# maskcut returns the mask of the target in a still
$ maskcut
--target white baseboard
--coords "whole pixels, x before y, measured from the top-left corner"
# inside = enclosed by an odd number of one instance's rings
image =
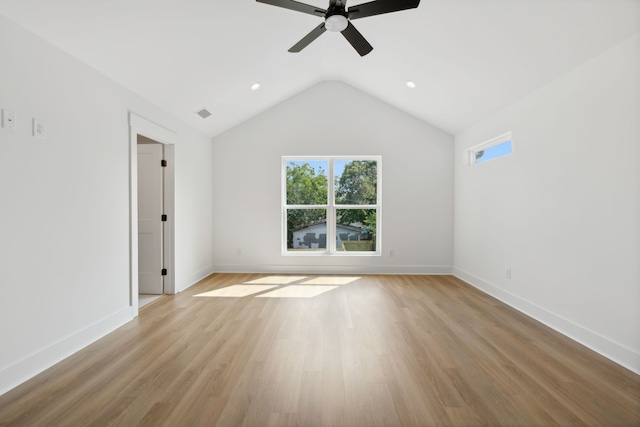
[[[197,283],[211,274],[216,271],[213,266],[207,266],[207,267],[187,276],[183,277],[176,281],[176,293],[181,292]]]
[[[0,371],[0,395],[5,393],[87,346],[133,319],[133,312],[132,307],[127,307],[119,311],[51,345],[5,368]]]
[[[457,267],[453,267],[453,275],[474,287],[488,294],[570,338],[624,367],[640,375],[640,354],[593,331],[547,310],[533,303],[504,290]]]
[[[229,265],[214,265],[214,271],[221,273],[260,273],[271,274],[275,273],[290,274],[379,274],[384,275],[389,274],[408,275],[412,274],[419,275],[452,275],[452,266],[397,265],[382,265],[378,266],[374,265],[272,265],[259,265],[231,264]]]

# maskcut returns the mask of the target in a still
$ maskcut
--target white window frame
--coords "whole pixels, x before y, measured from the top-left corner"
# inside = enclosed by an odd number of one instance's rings
[[[282,222],[281,226],[282,252],[283,256],[381,256],[382,195],[382,156],[283,156],[281,167],[281,214]],[[377,199],[376,204],[366,205],[335,205],[334,162],[339,160],[372,161],[377,161]],[[306,161],[326,161],[328,166],[327,174],[328,186],[328,199],[326,205],[286,205],[286,191],[287,179],[286,172],[288,162],[304,162]],[[327,246],[326,251],[299,251],[289,251],[287,247],[287,209],[326,209],[327,217]],[[336,209],[376,209],[376,228],[375,251],[338,251],[336,247]]]
[[[468,165],[472,166],[478,163],[476,160],[476,153],[496,146],[511,141],[511,153],[505,154],[500,156],[490,160],[492,160],[512,154],[513,154],[513,145],[512,132],[507,132],[484,142],[466,149],[465,154],[466,161]]]

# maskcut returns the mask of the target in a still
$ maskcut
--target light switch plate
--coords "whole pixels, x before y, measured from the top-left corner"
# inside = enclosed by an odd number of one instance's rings
[[[16,131],[17,127],[17,116],[15,112],[6,109],[2,111],[2,127],[8,130],[12,131]]]
[[[47,135],[46,130],[46,122],[35,118],[33,120],[33,136],[38,138],[45,139],[46,139]]]

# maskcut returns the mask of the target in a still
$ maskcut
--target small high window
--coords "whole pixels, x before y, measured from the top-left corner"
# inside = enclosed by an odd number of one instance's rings
[[[470,165],[478,163],[483,163],[512,153],[512,136],[510,132],[504,134],[475,146],[467,150]]]

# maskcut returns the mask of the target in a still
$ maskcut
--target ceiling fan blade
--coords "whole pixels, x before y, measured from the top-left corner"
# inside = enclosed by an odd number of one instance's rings
[[[327,11],[324,9],[291,0],[256,0],[257,2],[292,10],[309,14],[317,16],[324,17]]]
[[[378,0],[350,7],[348,10],[348,18],[351,20],[376,15],[395,12],[418,7],[420,0]]]
[[[308,34],[299,41],[299,42],[289,49],[289,52],[295,53],[299,52],[306,47],[326,31],[325,23],[323,21],[320,25],[315,28]]]
[[[343,36],[344,36],[360,55],[360,56],[364,56],[371,52],[373,48],[356,28],[349,21],[347,28],[341,32]]]

